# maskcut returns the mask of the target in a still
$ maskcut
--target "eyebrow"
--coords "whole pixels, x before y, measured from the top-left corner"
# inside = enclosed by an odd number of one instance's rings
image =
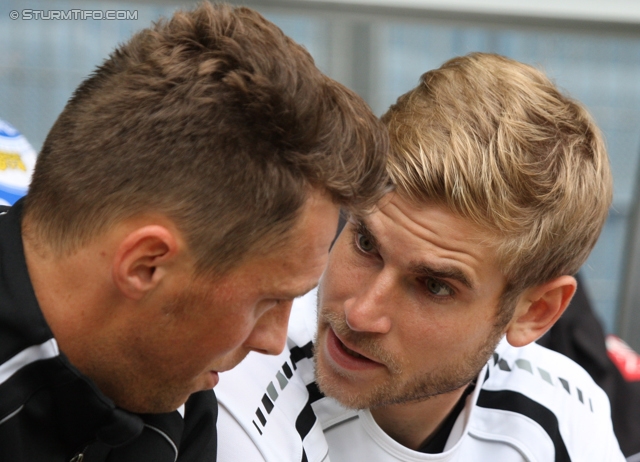
[[[461,283],[470,290],[474,290],[475,287],[465,273],[459,269],[454,267],[449,267],[435,268],[424,263],[410,263],[410,271],[418,276],[427,277],[432,277],[440,279],[452,279]]]
[[[445,267],[435,267],[422,262],[411,262],[409,268],[411,272],[419,276],[426,277],[431,277],[441,279],[450,279],[458,281],[470,290],[475,290],[475,287],[471,280],[463,271],[458,268],[449,266]],[[355,227],[357,232],[367,237],[372,243],[376,249],[380,250],[380,245],[372,231],[367,226],[366,219],[359,217],[355,217]]]

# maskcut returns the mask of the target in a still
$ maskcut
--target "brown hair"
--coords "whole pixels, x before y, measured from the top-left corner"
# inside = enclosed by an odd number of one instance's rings
[[[282,242],[307,197],[310,186],[328,191],[336,203],[348,208],[368,208],[378,200],[388,182],[385,169],[388,141],[386,130],[357,95],[319,72],[309,54],[256,12],[249,9],[203,3],[194,10],[177,12],[170,20],[162,20],[141,31],[120,47],[78,88],[49,133],[38,160],[25,207],[36,233],[59,252],[69,252],[106,230],[112,223],[145,212],[158,212],[170,217],[184,234],[201,270],[225,271],[249,252]]]
[[[510,319],[515,301],[525,288],[533,287],[559,276],[577,272],[596,242],[606,218],[612,197],[612,182],[607,154],[601,134],[584,108],[578,103],[561,94],[543,73],[531,67],[497,55],[475,53],[448,61],[439,69],[425,73],[417,87],[401,97],[382,119],[390,129],[391,147],[390,173],[400,192],[415,202],[433,202],[443,205],[460,216],[467,218],[495,235],[499,262],[508,282],[502,297],[500,322]]]

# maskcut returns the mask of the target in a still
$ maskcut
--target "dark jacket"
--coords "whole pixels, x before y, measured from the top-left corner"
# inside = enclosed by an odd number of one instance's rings
[[[91,380],[78,371],[58,349],[55,339],[40,310],[29,276],[24,256],[20,224],[22,200],[13,207],[0,207],[0,461],[15,462],[52,462],[78,460],[85,462],[139,462],[143,461],[164,462],[214,462],[216,458],[216,432],[217,404],[213,390],[196,393],[186,403],[184,420],[177,411],[166,414],[138,415],[117,408],[111,400],[102,394]]]

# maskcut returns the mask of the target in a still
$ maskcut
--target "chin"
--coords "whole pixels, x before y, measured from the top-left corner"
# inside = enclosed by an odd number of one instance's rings
[[[176,410],[187,401],[191,393],[159,393],[157,391],[154,393],[136,397],[129,394],[128,399],[121,401],[116,401],[117,406],[131,412],[149,414],[168,413]]]
[[[364,394],[360,391],[352,391],[341,385],[325,378],[316,377],[316,381],[321,392],[326,396],[334,399],[346,408],[359,410],[373,407],[374,404],[370,398],[368,393]]]
[[[361,385],[356,389],[349,383],[347,379],[338,375],[333,371],[327,368],[318,365],[318,360],[316,356],[315,361],[315,379],[319,389],[326,396],[334,399],[346,408],[355,409],[364,409],[370,407],[371,402],[369,390],[363,390]]]

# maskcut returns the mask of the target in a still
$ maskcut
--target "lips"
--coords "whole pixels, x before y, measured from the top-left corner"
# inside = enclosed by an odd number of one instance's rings
[[[219,380],[219,375],[217,371],[209,371],[206,378],[207,384],[207,388],[212,388],[216,386],[218,384]]]
[[[342,348],[344,349],[346,353],[356,358],[369,359],[364,356],[350,349],[343,343],[341,343]]]
[[[383,365],[365,356],[351,347],[346,346],[345,343],[338,338],[333,330],[329,326],[326,336],[326,351],[328,355],[335,364],[341,368],[352,371],[360,371],[376,369],[384,366]]]

